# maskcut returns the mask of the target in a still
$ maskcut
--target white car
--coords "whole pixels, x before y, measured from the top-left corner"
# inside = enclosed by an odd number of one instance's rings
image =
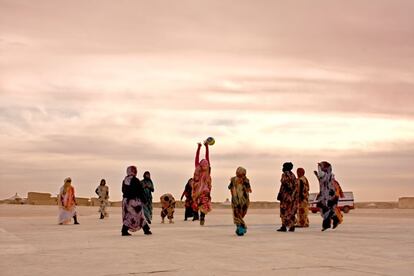
[[[343,213],[348,213],[350,210],[355,208],[354,205],[354,199],[353,192],[344,192],[344,196],[343,198],[339,198],[338,205],[341,211],[345,212]],[[310,193],[309,196],[309,209],[312,213],[316,213],[321,210],[317,207],[317,203],[316,199],[317,193]]]

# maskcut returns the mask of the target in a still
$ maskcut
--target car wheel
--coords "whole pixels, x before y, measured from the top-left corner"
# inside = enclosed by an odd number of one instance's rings
[[[350,209],[348,206],[346,206],[341,210],[345,213],[349,213]]]

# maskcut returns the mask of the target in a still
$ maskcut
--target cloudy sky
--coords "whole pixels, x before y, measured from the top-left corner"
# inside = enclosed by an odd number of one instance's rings
[[[30,191],[57,193],[65,177],[71,176],[79,196],[91,197],[101,178],[107,178],[113,200],[121,199],[120,184],[128,165],[136,164],[141,175],[146,170],[151,171],[156,187],[155,198],[168,191],[179,197],[186,181],[193,174],[193,160],[197,142],[211,135],[217,139],[211,150],[214,201],[223,201],[228,195],[227,184],[238,166],[246,167],[253,186],[252,200],[275,200],[279,184],[281,164],[285,161],[292,161],[296,167],[304,167],[311,183],[311,191],[317,191],[318,185],[312,173],[318,161],[327,160],[332,163],[337,178],[345,190],[354,192],[357,200],[395,200],[401,196],[414,196],[414,16],[414,2],[410,0],[334,1],[229,1],[225,0],[203,1],[66,1],[44,0],[34,1],[0,0],[0,198],[7,198],[16,192],[24,196]]]

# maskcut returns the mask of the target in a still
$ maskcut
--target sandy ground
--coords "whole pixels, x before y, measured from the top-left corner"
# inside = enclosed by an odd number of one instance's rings
[[[356,210],[346,215],[344,223],[335,230],[320,232],[321,217],[310,213],[311,227],[307,229],[299,229],[294,233],[280,233],[275,231],[280,224],[277,211],[256,209],[248,213],[246,221],[249,227],[247,235],[243,237],[237,237],[234,232],[235,228],[232,223],[231,211],[225,209],[215,210],[207,216],[206,226],[201,227],[195,222],[183,222],[183,209],[177,209],[175,224],[159,224],[159,210],[155,209],[156,218],[152,225],[153,236],[144,236],[141,230],[129,237],[120,237],[120,208],[111,208],[109,219],[99,220],[96,207],[79,207],[80,225],[56,225],[57,208],[53,206],[0,205],[0,276],[15,275],[102,275],[106,276],[151,275],[329,275],[414,275],[414,210],[374,210],[362,209]]]

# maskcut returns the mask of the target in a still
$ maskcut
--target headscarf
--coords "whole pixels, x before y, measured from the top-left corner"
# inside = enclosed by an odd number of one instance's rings
[[[209,160],[203,159],[202,159],[199,164],[202,170],[208,170],[210,166],[210,165],[208,161]]]
[[[136,166],[129,166],[127,169],[127,175],[124,180],[124,184],[126,185],[130,185],[130,182],[133,177],[136,177],[137,173],[137,169]]]
[[[321,161],[323,162],[318,163],[318,165],[321,169],[323,171],[327,173],[331,173],[332,171],[332,167],[330,163],[326,161]]]
[[[72,178],[68,177],[64,179],[64,184],[61,190],[61,196],[60,200],[62,200],[62,205],[67,208],[71,208],[75,203],[74,198],[74,189],[71,185],[71,179]]]
[[[64,179],[64,184],[61,189],[61,193],[63,194],[67,194],[66,193],[70,187],[71,185],[71,179],[72,178],[68,177]]]
[[[331,180],[332,176],[332,167],[330,163],[326,161],[321,161],[323,162],[318,163],[318,172],[316,172],[317,176],[319,180],[323,180],[324,182],[329,181]]]
[[[242,167],[238,167],[236,170],[236,182],[242,184],[245,180],[249,181],[248,180],[246,176],[246,172],[247,173],[246,169]]]
[[[305,175],[305,170],[302,168],[298,168],[297,171],[297,177],[299,178]]]
[[[287,162],[283,164],[283,166],[282,171],[285,172],[291,171],[293,168],[293,164],[291,162]]]
[[[236,176],[239,177],[245,177],[247,172],[245,168],[241,167],[238,167],[236,171]]]
[[[324,183],[326,185],[332,181],[333,179],[332,167],[330,163],[325,161],[321,161],[323,162],[318,163],[318,171],[316,171],[314,172],[318,179],[320,183]]]
[[[146,180],[151,180],[150,172],[149,171],[145,171],[143,175],[143,178]]]

